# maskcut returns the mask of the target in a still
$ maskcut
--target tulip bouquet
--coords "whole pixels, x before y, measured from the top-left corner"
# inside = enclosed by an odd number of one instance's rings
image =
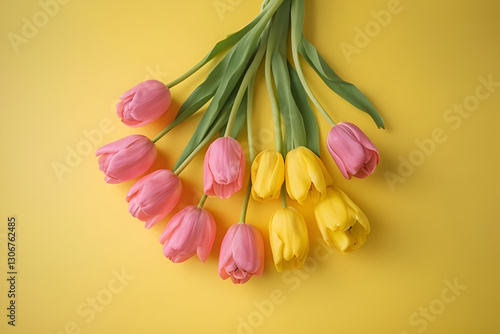
[[[144,81],[123,94],[117,108],[117,114],[126,126],[139,127],[154,121],[168,112],[166,128],[153,139],[139,134],[128,136],[97,149],[99,168],[106,176],[106,183],[117,183],[141,177],[132,187],[126,197],[131,215],[145,222],[146,228],[151,228],[175,209],[182,194],[182,183],[179,175],[200,151],[210,143],[204,158],[204,194],[198,205],[189,205],[172,216],[160,237],[164,255],[174,263],[183,262],[196,254],[204,263],[212,250],[216,233],[216,219],[203,207],[208,195],[227,199],[244,186],[247,161],[251,169],[239,222],[230,227],[223,238],[219,255],[219,275],[224,279],[230,278],[235,283],[245,283],[254,275],[262,275],[264,267],[264,243],[262,235],[256,227],[246,222],[246,212],[250,196],[259,202],[281,199],[282,207],[270,217],[269,240],[276,269],[301,268],[309,251],[308,227],[301,213],[287,204],[290,199],[302,205],[313,205],[317,225],[326,243],[345,254],[363,245],[370,230],[368,219],[355,203],[341,190],[333,186],[333,180],[320,157],[318,127],[313,107],[332,126],[327,138],[328,150],[344,177],[364,178],[373,173],[379,161],[379,153],[368,137],[354,124],[345,121],[336,124],[317,99],[306,81],[299,55],[333,91],[360,110],[369,114],[380,129],[384,127],[382,118],[365,96],[352,84],[341,79],[303,34],[304,0],[265,0],[257,17],[242,29],[221,40],[197,65],[167,85],[155,80]],[[256,72],[263,65],[274,125],[275,148],[255,153],[252,137],[253,91]],[[172,169],[160,169],[142,177],[153,166],[157,153],[155,143],[171,130],[197,112],[204,113],[191,138]],[[177,111],[169,109],[171,98],[170,90],[210,62],[215,63],[203,82],[198,85]],[[238,138],[246,123],[250,157],[245,156]]]

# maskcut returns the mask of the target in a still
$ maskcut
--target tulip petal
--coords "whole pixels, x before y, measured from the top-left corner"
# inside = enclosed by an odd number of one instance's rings
[[[334,190],[343,200],[349,208],[356,221],[360,223],[364,228],[367,232],[366,231],[367,235],[370,231],[370,225],[368,219],[362,210],[339,188],[334,188]],[[351,226],[353,225],[352,223]]]
[[[373,143],[363,131],[358,127],[355,124],[347,122],[340,122],[342,123],[348,128],[351,130],[351,134],[366,148],[370,150],[378,153],[378,151],[376,147]]]
[[[233,258],[238,267],[248,272],[255,272],[258,268],[258,262],[256,258],[257,252],[255,247],[253,231],[249,230],[248,225],[242,225],[237,232],[234,237],[232,246],[233,252]]]
[[[301,258],[308,248],[308,233],[304,218],[294,208],[283,208],[285,213],[285,220],[283,221],[282,232],[283,230],[282,240],[284,240],[283,260],[292,262],[296,259]]]
[[[121,151],[113,156],[113,160],[110,160],[108,170],[106,171],[106,175],[111,178],[124,181],[132,179],[137,177],[143,174],[151,167],[154,162],[156,158],[156,154],[150,158],[146,157],[145,158],[145,154],[141,154],[135,153],[131,154],[127,154],[127,152]],[[141,164],[135,164],[136,161],[140,161],[142,158]]]
[[[154,162],[157,154],[155,146],[147,137],[140,135],[132,135],[106,145],[97,150],[96,155],[102,154],[98,161],[100,170],[106,175],[105,181],[109,183],[119,183],[140,176],[150,168]]]
[[[271,248],[276,269],[279,273],[288,267],[301,268],[307,256],[309,248],[309,242],[307,228],[304,218],[299,212],[292,208],[280,208],[272,217],[269,226],[269,232]]]
[[[182,185],[178,177],[171,171],[166,171],[166,172],[150,179],[150,182],[146,183],[142,188],[141,197],[145,199],[141,204],[145,213],[153,215],[161,213],[160,212],[166,215],[171,212],[178,202],[182,193]]]
[[[228,198],[240,189],[242,188],[237,185],[238,184],[231,184],[223,185],[225,184],[214,183],[213,185],[213,189],[214,195],[215,195],[222,199],[226,199]]]
[[[275,266],[278,272],[282,272],[283,271],[283,267],[282,263],[283,261],[283,257],[282,257],[284,245],[282,241],[274,230],[271,230],[269,235],[270,237],[270,242],[272,251],[273,259]]]
[[[235,271],[233,274],[232,278],[232,282],[235,284],[242,284],[246,283],[250,279],[252,275],[247,274],[249,273]],[[238,277],[234,275],[237,273]]]
[[[327,141],[328,149],[333,158],[344,176],[349,179],[352,175],[360,178],[364,178],[372,174],[379,161],[379,154],[377,149],[367,136],[354,124],[347,122],[341,122],[332,128],[329,133]]]
[[[166,112],[170,105],[171,101],[171,97],[169,89],[162,83],[156,80],[147,80],[130,89],[121,96],[122,101],[118,103],[116,112],[124,124],[134,127],[145,125],[157,119]],[[169,113],[175,117],[175,112]],[[169,123],[174,119],[171,116]]]
[[[242,223],[231,225],[224,238],[221,245],[219,257],[219,275],[224,279],[231,277],[232,282],[240,284],[249,280],[252,275],[262,275],[264,264],[264,246],[262,237],[259,231],[253,226]]]
[[[230,276],[223,267],[220,269],[219,270],[219,276],[223,279],[225,280],[226,279],[230,277]]]
[[[279,197],[282,184],[284,180],[284,162],[281,154],[272,150],[266,150],[259,153],[252,164],[251,177],[252,175],[252,195],[257,201],[264,202],[271,199],[275,199]]]
[[[190,206],[190,208],[185,214],[182,219],[182,221],[177,229],[175,234],[171,236],[170,242],[170,246],[175,249],[180,251],[185,254],[190,254],[194,255],[194,251],[197,245],[197,235],[196,222],[198,218],[198,215],[194,206]]]
[[[308,174],[308,168],[306,163],[298,151],[293,150],[288,153],[285,162],[286,178],[286,187],[288,194],[292,199],[297,200],[301,205],[306,200],[311,186],[311,180]]]
[[[209,157],[211,153],[210,147],[209,147],[206,153],[204,160],[204,172],[203,170],[204,176],[204,193],[210,196],[215,196],[215,193],[213,189],[213,177],[210,168],[209,161]]]
[[[122,150],[128,147],[133,143],[145,137],[141,135],[131,135],[126,137],[125,137],[115,141],[107,144],[99,148],[96,152],[96,156],[98,156],[107,153],[114,153],[118,151]]]
[[[212,154],[208,157],[211,171],[215,181],[217,184],[226,185],[233,183],[238,179],[240,168],[240,158],[239,153],[233,142],[226,139],[231,137],[223,137],[216,140],[215,145],[210,145],[213,149]],[[220,144],[216,144],[217,140],[222,142]]]
[[[159,242],[164,243],[164,253],[171,261],[176,263],[185,261],[196,254],[203,262],[207,259],[212,247],[215,235],[215,221],[210,219],[211,215],[209,212],[201,208],[191,205],[174,215],[162,234]]]
[[[349,248],[351,244],[351,242],[349,238],[346,233],[347,232],[332,232],[330,235],[330,240],[327,240],[331,243],[326,242],[330,245],[328,246],[333,246],[335,247],[342,252],[345,253],[349,252]]]
[[[298,147],[287,154],[285,163],[287,192],[292,199],[296,200],[301,204],[306,204],[306,200],[316,203],[326,195],[326,187],[332,183],[332,179],[320,158],[306,147]]]
[[[127,195],[126,199],[129,203],[129,212],[135,217],[142,221],[146,221],[146,228],[150,228],[170,213],[177,204],[180,199],[182,192],[182,185],[178,177],[172,171],[163,169],[154,172],[142,178],[134,184]]]
[[[150,216],[150,218],[142,219],[140,220],[143,221],[145,220],[145,228],[148,229],[149,229],[155,225],[161,220],[166,217],[164,216]]]
[[[151,178],[155,177],[158,173],[161,173],[161,170],[157,170],[153,172],[149,174],[148,173],[149,178],[146,177],[144,177],[140,179],[136,182],[134,184],[131,188],[127,194],[126,199],[127,202],[129,202],[131,197],[135,194],[140,191],[140,190],[147,181],[150,177]]]
[[[343,134],[333,138],[331,145],[336,153],[341,159],[347,171],[351,175],[356,174],[365,161],[365,151],[362,145],[360,145],[358,141],[356,141],[354,136],[351,136],[351,132],[346,130],[342,128],[341,130]]]
[[[216,226],[215,221],[211,213],[205,210],[200,209],[198,210],[202,210],[199,219],[199,223],[203,229],[202,239],[200,244],[197,249],[197,254],[199,258],[202,262],[206,261],[212,249],[215,238],[216,230]]]
[[[311,181],[310,181],[314,187],[321,194],[320,197],[323,197],[326,192],[326,187],[327,185],[325,181],[324,169],[326,172],[326,169],[321,168],[322,163],[320,159],[316,155],[306,148],[301,147],[298,149],[302,149],[302,156],[307,166],[307,171]],[[317,203],[317,201],[313,203]]]
[[[188,206],[174,215],[167,224],[162,233],[160,239],[160,243],[165,243],[171,236],[181,223],[185,215],[193,206]]]
[[[331,150],[329,145],[328,147],[331,155],[338,167],[342,174],[346,179],[350,179],[351,177],[348,173],[347,169],[343,161],[339,155],[338,156],[337,152],[332,149]]]
[[[324,240],[329,246],[338,248],[343,253],[347,253],[363,245],[370,230],[370,226],[368,220],[365,215],[353,201],[341,190],[337,188],[328,188],[326,197],[316,205],[314,211],[317,223]]]
[[[241,189],[243,183],[245,163],[245,159],[243,151],[240,144],[234,139],[230,137],[222,137],[215,140],[210,146],[205,156],[204,165],[204,190],[207,195],[215,195],[221,198],[227,198]]]
[[[366,241],[366,230],[360,225],[362,224],[356,224],[349,230],[352,242],[352,247],[353,249],[361,247]]]
[[[220,275],[221,271],[222,268],[227,266],[232,260],[233,251],[232,250],[232,240],[234,239],[234,235],[236,234],[239,224],[235,224],[230,227],[226,233],[221,244],[219,256],[219,273]]]

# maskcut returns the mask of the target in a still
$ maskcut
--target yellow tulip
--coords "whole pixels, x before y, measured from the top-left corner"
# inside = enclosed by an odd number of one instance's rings
[[[270,199],[275,199],[280,196],[280,192],[284,179],[284,160],[282,154],[274,150],[265,150],[260,152],[254,160],[251,167],[252,191],[252,197],[258,201],[264,202]]]
[[[301,269],[307,257],[309,248],[309,243],[307,227],[303,216],[296,210],[288,207],[279,209],[271,218],[269,226],[269,234],[272,253],[276,270],[279,272],[289,268]]]
[[[328,188],[325,198],[320,201],[314,208],[315,217],[319,228],[325,242],[331,247],[335,247],[345,254],[363,245],[366,240],[366,236],[370,231],[370,225],[366,216],[361,210],[344,192],[337,188]]]
[[[287,154],[285,164],[285,175],[287,192],[291,199],[297,200],[301,204],[306,204],[308,199],[314,203],[318,203],[320,199],[324,198],[326,194],[326,188],[332,184],[332,179],[326,168],[321,160],[317,155],[307,148],[302,146],[292,150]]]

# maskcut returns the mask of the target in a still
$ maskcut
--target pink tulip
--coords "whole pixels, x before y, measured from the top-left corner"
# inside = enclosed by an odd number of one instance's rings
[[[214,242],[216,231],[216,225],[213,216],[207,211],[191,204],[173,216],[165,228],[161,236],[160,241],[163,245],[163,252],[165,256],[175,263],[183,262],[197,254],[202,263],[206,261],[211,251]]]
[[[379,154],[377,149],[367,136],[354,124],[347,122],[341,122],[334,126],[330,131],[327,140],[328,150],[345,178],[349,179],[353,176],[360,178],[365,178],[373,173],[379,161]]]
[[[254,275],[261,276],[264,269],[264,246],[263,239],[258,229],[251,225],[239,223],[231,226],[224,237],[221,246],[219,258],[219,276],[224,279],[231,277],[232,282],[236,284],[241,284],[246,282]]]
[[[241,189],[243,182],[245,166],[245,159],[242,147],[237,140],[230,137],[222,137],[217,139],[211,144],[206,153],[204,161],[204,188],[205,194],[212,196],[217,196],[223,199],[227,198]]]
[[[138,177],[146,172],[153,164],[156,159],[157,154],[155,146],[150,139],[142,135],[131,135],[126,137],[105,145],[96,151],[96,156],[102,155],[98,160],[99,168],[106,175],[105,182],[113,184],[120,183]]]
[[[137,127],[145,125],[154,121],[163,115],[167,110],[171,103],[171,95],[169,89],[162,82],[155,80],[147,80],[137,85],[126,92],[121,97],[121,101],[118,103],[116,113],[125,125],[133,127]],[[175,118],[176,114],[171,112],[171,119],[167,122],[169,123]]]
[[[129,211],[133,216],[146,223],[145,227],[148,229],[155,225],[159,221],[168,215],[179,202],[182,192],[182,185],[180,179],[172,171],[164,169],[160,169],[142,178],[133,185],[126,197],[126,201],[129,202]]]

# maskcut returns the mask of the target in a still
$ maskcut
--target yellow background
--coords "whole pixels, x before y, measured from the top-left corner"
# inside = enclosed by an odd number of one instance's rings
[[[336,96],[309,69],[306,74],[319,99],[337,121],[348,120],[360,126],[378,147],[382,159],[375,173],[367,179],[344,180],[323,144],[330,127],[319,116],[323,158],[338,185],[363,209],[373,228],[364,247],[346,256],[323,249],[310,207],[299,208],[307,218],[311,245],[310,257],[302,273],[279,274],[273,267],[266,231],[270,215],[280,206],[279,200],[265,205],[250,201],[248,221],[260,229],[266,240],[266,266],[263,277],[255,277],[240,287],[217,277],[218,250],[225,230],[239,219],[242,192],[228,200],[209,198],[205,207],[214,213],[218,228],[214,249],[205,265],[195,258],[177,265],[164,258],[158,239],[168,219],[149,230],[129,215],[125,196],[133,181],[118,185],[106,185],[93,153],[99,146],[136,132],[153,137],[163,126],[158,122],[139,129],[125,128],[113,112],[118,98],[126,90],[145,79],[173,80],[201,59],[216,42],[250,21],[259,12],[260,0],[68,1],[50,9],[52,16],[40,14],[43,9],[37,0],[0,2],[0,108],[1,176],[0,209],[0,316],[2,333],[367,333],[498,333],[500,301],[499,274],[499,165],[500,87],[481,88],[480,77],[500,82],[499,3],[493,0],[400,1],[398,12],[385,27],[375,24],[373,13],[393,7],[394,1],[307,0],[305,34],[343,78],[356,84],[371,100],[386,120],[386,130],[377,130],[371,119]],[[7,326],[7,217],[17,215],[17,327]],[[157,143],[162,156],[154,167],[172,167],[200,117],[194,116]],[[257,148],[273,147],[270,109],[262,75],[258,76],[255,100]],[[181,175],[185,190],[181,207],[198,201],[202,190],[202,153]],[[176,109],[208,72],[204,70],[171,90]],[[477,88],[483,98],[468,116],[446,121],[449,107],[473,102]],[[22,34],[23,25],[36,19],[40,27],[15,50],[8,37]],[[58,177],[53,164],[65,165],[69,150],[85,152],[71,162],[73,166]],[[357,29],[371,28],[369,41],[355,40]],[[357,44],[359,51],[346,58],[341,46]],[[433,131],[441,131],[440,143],[430,144]],[[404,171],[403,163],[411,159],[418,165]],[[400,173],[400,178],[391,186],[386,177]],[[84,133],[94,133],[94,143],[89,142]],[[427,143],[424,154],[416,142]],[[92,299],[99,303],[92,312]]]

